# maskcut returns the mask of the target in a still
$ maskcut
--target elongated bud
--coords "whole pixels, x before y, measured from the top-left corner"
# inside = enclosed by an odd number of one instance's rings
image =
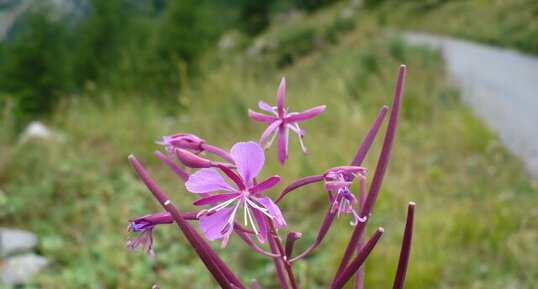
[[[176,134],[169,136],[164,136],[162,141],[156,141],[157,144],[161,145],[166,146],[169,151],[173,151],[174,148],[178,148],[187,150],[191,151],[195,153],[199,153],[204,150],[202,147],[205,142],[204,140],[200,138],[195,135],[186,133],[187,134]]]
[[[289,259],[291,256],[293,252],[294,242],[302,237],[302,233],[295,231],[291,231],[293,232],[289,232],[286,239],[286,245],[285,249],[286,257]]]
[[[360,267],[364,262],[371,252],[377,243],[384,231],[384,229],[380,227],[376,231],[372,236],[366,245],[363,247],[359,253],[342,272],[341,274],[336,275],[330,288],[331,289],[339,289],[343,288],[346,283]]]
[[[174,151],[173,151],[178,160],[186,166],[192,168],[206,168],[211,167],[212,162],[211,161],[198,156],[195,154],[189,151],[183,149],[175,148]]]
[[[403,289],[408,265],[411,248],[414,220],[415,202],[409,202],[408,206],[408,210],[406,222],[399,259],[396,273],[395,278],[393,285],[393,289]]]

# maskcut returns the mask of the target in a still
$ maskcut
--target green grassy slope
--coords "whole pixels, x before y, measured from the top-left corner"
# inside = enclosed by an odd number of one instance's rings
[[[538,2],[530,0],[514,0],[506,1],[484,0],[475,0],[471,1],[395,1],[389,2],[379,7],[380,21],[402,28],[451,35],[456,37],[465,38],[495,45],[514,48],[527,53],[538,54]]]
[[[65,142],[18,144],[3,142],[0,160],[0,185],[4,192],[0,197],[0,224],[33,230],[41,237],[39,252],[54,261],[54,265],[27,288],[149,288],[156,281],[164,288],[212,288],[216,286],[174,226],[158,228],[155,235],[156,259],[132,253],[124,246],[128,218],[155,211],[158,207],[128,165],[127,155],[134,153],[183,209],[188,210],[195,197],[185,191],[180,181],[153,157],[153,151],[160,148],[152,142],[164,134],[191,132],[227,149],[236,141],[257,140],[264,127],[248,120],[246,111],[261,99],[272,103],[280,77],[285,76],[288,84],[287,105],[298,111],[321,103],[329,106],[321,116],[304,124],[309,155],[302,156],[296,139],[291,138],[291,153],[288,165],[283,168],[277,162],[273,147],[262,175],[281,174],[284,184],[302,176],[319,173],[329,167],[347,164],[382,104],[390,104],[398,65],[403,62],[409,67],[400,126],[386,179],[369,227],[384,226],[387,232],[367,264],[367,287],[389,287],[395,270],[407,201],[417,201],[416,235],[408,276],[408,288],[531,288],[538,280],[538,264],[532,253],[538,240],[536,226],[536,188],[523,173],[519,162],[507,153],[491,133],[459,103],[457,89],[446,81],[440,57],[433,51],[408,47],[381,34],[375,21],[365,14],[357,14],[353,32],[338,34],[339,44],[321,44],[307,53],[293,54],[291,64],[278,64],[278,50],[271,50],[264,57],[255,58],[239,53],[214,56],[207,65],[204,79],[193,83],[179,96],[185,108],[176,111],[155,101],[139,101],[134,95],[117,102],[102,91],[95,98],[64,103],[50,123],[65,134]],[[345,216],[333,228],[319,250],[296,267],[301,288],[325,288],[337,264],[340,253],[352,230]],[[282,205],[290,229],[302,231],[304,236],[297,249],[305,248],[314,237],[328,203],[321,185],[295,191]],[[276,288],[269,259],[252,255],[236,238],[225,250],[217,249],[245,281],[257,277],[264,288]],[[282,20],[262,37],[270,41],[297,30],[308,30],[309,21]],[[341,5],[311,16],[331,22],[343,11]],[[380,144],[378,139],[365,165],[373,171]]]

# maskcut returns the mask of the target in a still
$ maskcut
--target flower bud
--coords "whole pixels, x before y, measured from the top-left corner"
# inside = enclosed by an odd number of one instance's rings
[[[203,150],[202,146],[205,142],[204,140],[192,134],[176,134],[169,136],[163,136],[163,141],[156,141],[157,144],[165,146],[169,152],[172,152],[174,148],[178,148],[187,150],[191,151],[195,153],[199,153]]]
[[[186,166],[192,168],[206,168],[211,167],[212,163],[211,161],[204,158],[200,157],[193,153],[184,149],[176,148],[173,151],[174,155],[176,156],[178,160]]]

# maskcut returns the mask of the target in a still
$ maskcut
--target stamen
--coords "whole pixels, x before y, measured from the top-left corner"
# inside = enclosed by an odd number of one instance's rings
[[[271,146],[275,139],[277,135],[277,131],[276,129],[272,136],[270,140],[267,142],[266,143],[264,147],[264,149],[268,149]]]
[[[196,218],[200,218],[203,214],[204,215],[208,213],[208,210],[207,209],[203,209],[201,210],[196,214]]]
[[[213,207],[208,210],[208,214],[210,212],[217,212],[224,208],[224,207],[228,206],[228,205],[236,200],[242,196],[238,196],[229,200],[217,205]]]
[[[249,209],[247,208],[246,211],[248,215],[248,219],[249,218],[252,225],[254,231],[256,235],[258,235],[258,231],[255,224],[253,220]],[[246,205],[244,206],[247,207]]]
[[[245,227],[248,226],[247,211],[247,204],[243,202],[244,212],[244,221]]]
[[[259,206],[252,201],[247,198],[245,199],[248,203],[248,204],[257,209],[264,214],[272,219],[274,219],[274,218],[268,211],[268,210]]]
[[[233,223],[233,220],[241,202],[237,202],[237,203],[234,208],[227,221],[227,224],[229,224]]]
[[[222,242],[221,243],[221,248],[225,248],[229,240],[229,235],[224,237]]]

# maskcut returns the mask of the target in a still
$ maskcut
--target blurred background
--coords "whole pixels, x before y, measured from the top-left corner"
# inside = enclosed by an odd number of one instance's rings
[[[348,164],[382,104],[390,105],[399,64],[408,66],[401,120],[387,175],[368,230],[382,225],[387,231],[367,263],[366,287],[388,288],[394,277],[408,200],[417,202],[415,237],[407,281],[407,288],[536,288],[538,281],[538,203],[536,183],[524,169],[525,159],[511,155],[495,133],[462,102],[462,88],[449,74],[441,53],[433,48],[407,44],[403,31],[421,31],[450,36],[538,55],[538,3],[533,0],[404,1],[388,0],[285,0],[263,1],[231,0],[0,0],[0,228],[0,273],[5,283],[0,288],[150,288],[156,282],[163,288],[217,288],[211,278],[175,226],[162,226],[154,230],[156,258],[125,248],[127,219],[161,210],[126,161],[129,154],[135,154],[182,210],[192,210],[193,195],[186,191],[181,181],[152,155],[161,148],[153,142],[165,135],[189,131],[227,150],[237,141],[257,140],[265,126],[247,119],[247,108],[255,108],[259,99],[273,104],[280,77],[287,77],[287,105],[296,111],[325,103],[329,108],[317,118],[304,123],[309,154],[303,157],[296,139],[291,137],[290,159],[284,168],[277,163],[274,148],[268,151],[263,176],[278,174],[284,177],[278,189],[297,178],[323,172],[326,168]],[[333,226],[323,246],[295,267],[301,288],[327,288],[352,230],[347,215]],[[304,232],[296,250],[305,249],[315,237],[328,203],[322,185],[314,185],[295,191],[281,205],[290,229]],[[244,281],[257,277],[263,288],[277,288],[272,261],[253,254],[236,238],[224,250],[216,249]],[[378,138],[364,164],[373,173],[381,142]],[[508,77],[502,81],[508,88],[513,82]],[[16,275],[10,265],[24,269]]]

